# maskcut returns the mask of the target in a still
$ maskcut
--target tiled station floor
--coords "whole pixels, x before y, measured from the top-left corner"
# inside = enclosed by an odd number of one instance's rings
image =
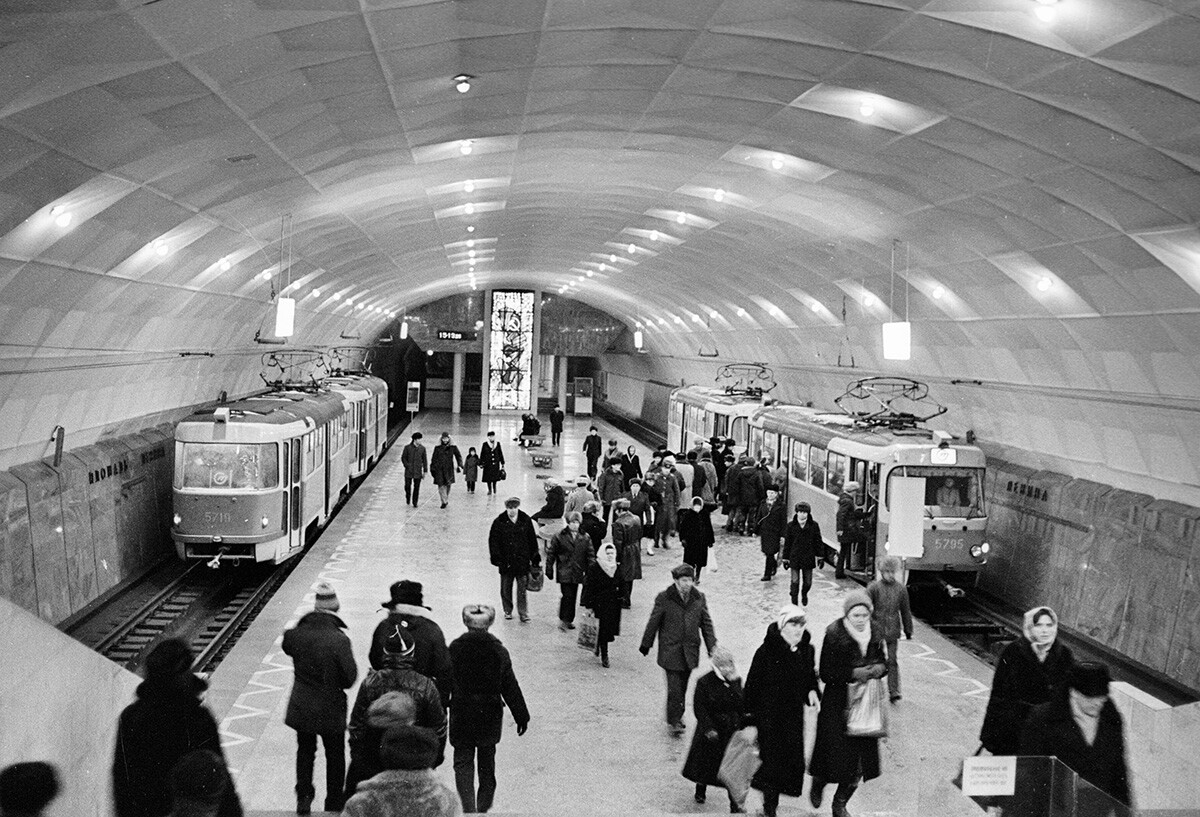
[[[362,676],[366,672],[369,641],[391,582],[405,577],[423,582],[425,601],[450,641],[463,631],[459,612],[466,602],[485,601],[499,608],[497,571],[489,564],[486,540],[490,521],[503,511],[503,497],[516,494],[530,513],[540,507],[545,474],[569,479],[583,471],[582,438],[594,421],[605,439],[616,437],[623,448],[632,441],[600,420],[570,417],[552,470],[536,469],[514,442],[516,419],[424,413],[409,430],[421,430],[430,449],[442,431],[449,431],[464,454],[494,427],[506,454],[508,476],[497,497],[488,497],[481,483],[471,496],[461,481],[454,485],[449,507],[441,510],[432,481],[425,480],[418,509],[405,505],[399,447],[409,439],[407,431],[355,494],[213,676],[208,701],[221,722],[227,751],[246,808],[256,812],[290,812],[294,806],[294,733],[282,723],[292,677],[290,660],[280,650],[281,633],[312,607],[314,583],[325,579],[336,586]],[[508,648],[533,717],[527,734],[518,738],[509,719],[497,755],[499,786],[493,813],[514,814],[724,813],[725,797],[711,790],[707,805],[694,804],[691,785],[679,775],[690,737],[672,738],[664,722],[665,682],[653,658],[636,651],[655,594],[670,583],[669,569],[681,560],[677,541],[671,550],[643,558],[644,579],[637,583],[607,670],[557,627],[557,586],[530,596],[531,623],[499,619],[492,630]],[[854,815],[887,814],[938,817],[981,813],[949,784],[964,757],[975,750],[992,671],[918,622],[913,640],[900,642],[904,700],[891,709],[891,735],[882,746],[883,777],[862,786],[850,805]],[[775,612],[789,595],[785,577],[762,583],[758,539],[720,534],[715,548],[717,570],[705,570],[700,586],[708,598],[719,640],[733,651],[743,675]],[[827,624],[841,614],[841,599],[853,584],[834,580],[829,569],[818,573],[807,612],[816,647]],[[780,814],[811,814],[807,799],[784,798]],[[318,753],[316,805],[323,800],[323,761]],[[810,712],[807,735],[810,746],[815,732],[815,712]],[[453,786],[449,761],[437,773]],[[708,668],[705,658],[695,677]]]

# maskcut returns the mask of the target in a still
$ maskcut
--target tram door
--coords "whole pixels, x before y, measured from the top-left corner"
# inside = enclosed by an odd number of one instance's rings
[[[358,423],[358,449],[357,454],[359,462],[359,470],[365,470],[368,462],[370,449],[368,442],[367,401],[359,402],[357,407]]]
[[[288,467],[288,524],[288,538],[287,547],[289,551],[297,549],[303,545],[304,532],[302,526],[303,493],[304,487],[302,477],[303,446],[301,437],[284,444]]]

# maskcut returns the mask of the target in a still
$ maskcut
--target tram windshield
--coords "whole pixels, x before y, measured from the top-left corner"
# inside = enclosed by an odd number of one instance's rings
[[[251,491],[278,487],[279,481],[278,448],[277,443],[246,444],[185,442],[177,443],[175,484],[177,488],[196,488]]]
[[[889,472],[888,508],[890,508],[890,482],[893,477],[922,477],[926,479],[924,504],[926,516],[933,517],[974,518],[985,516],[984,491],[984,470],[976,468],[955,468],[920,466],[901,466]]]

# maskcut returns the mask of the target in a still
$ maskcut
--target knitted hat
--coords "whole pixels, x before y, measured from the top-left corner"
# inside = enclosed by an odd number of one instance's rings
[[[416,705],[411,694],[403,691],[393,690],[383,694],[369,705],[367,716],[368,723],[378,724],[382,722],[393,725],[412,725],[416,716]]]
[[[145,662],[145,678],[151,681],[166,681],[190,673],[194,655],[188,642],[180,638],[172,638],[160,642],[150,653]]]
[[[1108,695],[1109,691],[1110,675],[1106,665],[1095,662],[1080,662],[1073,665],[1068,673],[1068,686],[1086,696],[1097,697]]]
[[[869,612],[873,613],[873,604],[870,597],[866,591],[862,589],[856,589],[849,592],[843,600],[843,612],[846,616],[854,607],[862,605],[866,607]]]
[[[397,605],[404,604],[419,606],[423,606],[423,588],[422,583],[408,580],[401,580],[391,585],[390,590],[391,599],[381,603],[383,607],[392,608]]]
[[[170,773],[170,786],[175,802],[184,801],[201,804],[216,804],[220,802],[230,783],[228,772],[220,756],[210,750],[195,750],[185,755],[175,764]]]
[[[465,626],[472,630],[486,630],[495,622],[495,609],[492,605],[480,604],[471,604],[464,607],[462,613],[462,619]]]
[[[415,726],[395,726],[388,729],[383,736],[380,755],[384,769],[415,770],[431,768],[437,756],[438,738],[432,730]]]
[[[0,810],[7,814],[39,814],[58,794],[61,788],[57,773],[54,767],[48,763],[40,761],[14,763],[0,771]]]
[[[691,578],[695,578],[695,571],[691,564],[681,564],[671,569],[671,575],[673,579],[679,579],[684,577]]]
[[[317,584],[314,589],[315,593],[314,609],[320,611],[325,611],[333,613],[337,612],[340,608],[340,603],[335,590],[328,582],[322,581]]]

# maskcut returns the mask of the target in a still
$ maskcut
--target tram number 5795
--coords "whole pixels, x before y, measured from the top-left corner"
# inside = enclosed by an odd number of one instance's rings
[[[965,541],[963,538],[941,537],[934,537],[934,546],[938,548],[951,549],[962,549],[965,545]]]

